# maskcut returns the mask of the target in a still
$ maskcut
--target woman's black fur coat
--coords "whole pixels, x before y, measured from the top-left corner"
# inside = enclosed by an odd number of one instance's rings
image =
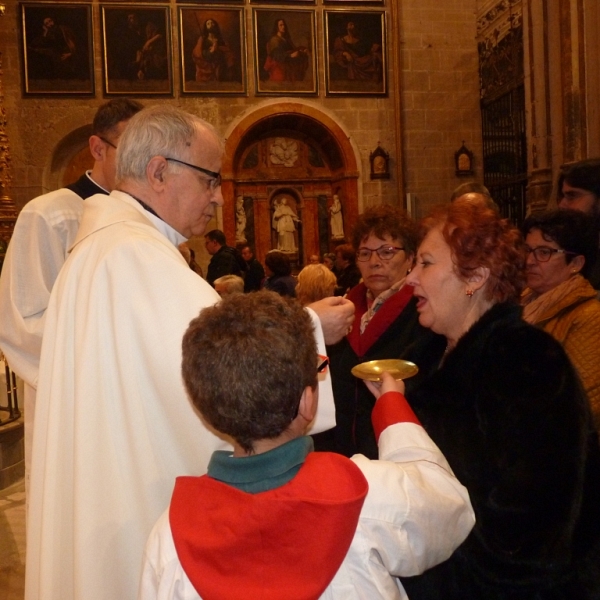
[[[402,580],[410,600],[579,600],[600,598],[600,449],[590,418],[587,400],[571,365],[560,344],[543,331],[521,321],[519,307],[501,303],[488,311],[459,341],[439,369],[408,398],[425,428],[446,456],[458,479],[468,488],[476,516],[476,525],[467,539],[447,561],[420,576]]]

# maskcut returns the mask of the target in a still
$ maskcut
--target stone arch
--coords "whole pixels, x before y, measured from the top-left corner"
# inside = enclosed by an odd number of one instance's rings
[[[360,179],[358,151],[353,147],[349,136],[335,119],[320,108],[302,102],[286,101],[271,101],[243,115],[231,128],[227,135],[222,171],[224,198],[233,198],[240,194],[253,199],[252,214],[254,240],[249,241],[253,245],[260,261],[273,246],[270,199],[275,189],[287,187],[299,198],[303,217],[299,243],[298,267],[304,266],[309,255],[331,251],[339,241],[333,242],[328,234],[329,214],[333,193],[341,194],[346,226],[350,227],[360,212]],[[266,145],[275,136],[284,139],[297,140],[305,147],[313,148],[323,159],[322,168],[277,169],[269,161]],[[235,239],[235,203],[226,202],[223,211],[223,227],[228,239]],[[252,152],[261,144],[261,154],[248,161],[248,152]],[[247,169],[250,162],[254,170]]]

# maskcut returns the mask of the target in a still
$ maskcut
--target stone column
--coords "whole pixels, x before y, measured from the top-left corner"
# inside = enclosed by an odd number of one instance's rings
[[[6,132],[7,119],[4,107],[4,101],[2,83],[2,53],[0,50],[0,270],[2,265],[7,246],[13,231],[17,216],[16,207],[9,195],[11,180],[12,179],[10,166],[11,160],[9,142]],[[5,8],[5,4],[0,4],[0,17],[4,16]]]

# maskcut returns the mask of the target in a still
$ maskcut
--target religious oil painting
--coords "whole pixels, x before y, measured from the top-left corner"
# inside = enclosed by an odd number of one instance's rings
[[[103,40],[104,46],[104,91],[106,95],[172,95],[173,90],[172,77],[172,64],[170,10],[168,6],[136,4],[124,6],[101,6]]]
[[[276,4],[297,5],[308,5],[306,4],[315,5],[317,0],[286,0],[283,2],[280,0],[250,0],[250,4]]]
[[[245,2],[245,0],[176,0],[176,4],[189,4],[187,5],[194,4],[202,5],[211,4],[216,4],[243,5]]]
[[[247,93],[246,58],[243,12],[242,8],[207,7],[203,8],[179,7],[180,46],[182,89],[183,94],[232,94],[243,95]]]
[[[323,0],[323,4],[338,5],[365,6],[384,5],[385,0]]]
[[[365,95],[378,96],[387,94],[386,26],[384,11],[356,12],[326,10],[325,15],[326,47],[326,71],[327,95]]]
[[[92,12],[91,4],[80,5],[56,3],[21,3],[21,10],[24,76],[24,95],[94,95]]]
[[[313,95],[317,93],[317,66],[315,42],[315,13],[311,10],[286,10],[254,9],[255,77],[257,95]]]

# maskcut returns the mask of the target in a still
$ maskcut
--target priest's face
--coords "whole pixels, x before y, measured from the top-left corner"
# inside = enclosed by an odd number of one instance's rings
[[[187,239],[193,235],[202,235],[210,221],[214,216],[217,207],[224,203],[220,185],[215,185],[215,179],[190,167],[184,166],[169,178],[169,193],[172,199],[170,215],[166,221]],[[221,169],[221,150],[218,141],[210,131],[200,131],[191,144],[188,156],[180,158],[189,164],[218,174]]]

